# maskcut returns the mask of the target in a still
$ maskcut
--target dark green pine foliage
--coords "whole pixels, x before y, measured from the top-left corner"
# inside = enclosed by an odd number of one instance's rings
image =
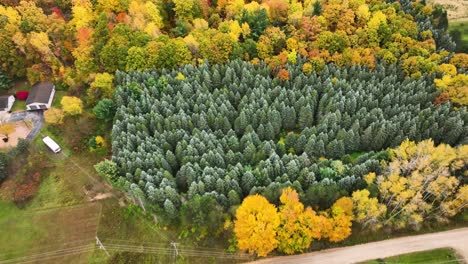
[[[453,145],[468,143],[468,113],[464,107],[454,111],[449,104],[432,105],[437,93],[431,77],[425,76],[419,79],[406,78],[397,67],[377,65],[373,72],[356,65],[349,68],[338,68],[331,65],[325,66],[320,75],[313,73],[308,76],[302,74],[303,59],[299,59],[297,65],[287,66],[292,80],[283,83],[271,76],[269,68],[265,64],[253,65],[247,62],[233,61],[225,65],[188,65],[173,71],[116,73],[116,80],[118,84],[114,100],[117,108],[112,134],[112,159],[118,166],[121,182],[146,194],[147,198],[173,216],[181,205],[181,195],[190,199],[198,195],[213,197],[224,209],[234,205],[251,193],[263,193],[276,202],[280,188],[293,186],[306,196],[309,205],[324,208],[341,196],[363,187],[362,176],[371,171],[379,172],[379,160],[388,157],[384,152],[373,152],[399,145],[406,138],[418,141],[428,138]],[[321,162],[320,156],[337,159],[355,152],[370,152],[353,161],[348,157],[345,164],[330,163],[330,159]],[[314,193],[331,192],[323,199]],[[175,77],[180,72],[187,77],[180,81]]]

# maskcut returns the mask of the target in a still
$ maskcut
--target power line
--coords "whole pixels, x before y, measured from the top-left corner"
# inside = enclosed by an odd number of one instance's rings
[[[193,256],[198,257],[204,257],[227,258],[245,259],[249,259],[252,257],[247,254],[232,253],[228,253],[220,251],[208,250],[184,249],[175,247],[172,243],[171,246],[175,248],[163,247],[152,247],[141,245],[116,244],[110,243],[104,243],[105,247],[109,250],[114,251],[124,251],[140,253],[153,253],[170,255],[174,254],[174,250],[178,249],[177,250],[177,255]]]
[[[34,247],[30,248],[29,251],[43,251],[44,249],[57,248],[61,246],[67,245],[78,244],[89,244],[94,242],[93,238],[90,238],[86,239],[80,239],[71,241],[59,242],[58,242],[54,244],[50,244],[46,246]],[[6,251],[2,249],[2,252],[0,253],[0,257],[17,253],[22,253],[22,251],[20,250],[14,250]]]
[[[0,261],[0,264],[23,263],[27,263],[34,262],[40,260],[44,260],[53,258],[64,257],[88,252],[96,250],[94,245],[88,245],[86,246],[81,246],[69,248],[53,251],[22,257],[13,259]]]

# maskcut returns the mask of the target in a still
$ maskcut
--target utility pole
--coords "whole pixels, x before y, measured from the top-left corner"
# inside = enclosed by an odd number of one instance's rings
[[[146,214],[146,210],[143,202],[140,196],[137,196],[137,197],[139,201],[140,205]]]
[[[171,242],[171,246],[175,247],[174,248],[174,256],[173,254],[174,263],[176,263],[178,255],[179,255],[177,247],[178,243],[174,242]]]
[[[96,243],[99,247],[99,249],[103,250],[106,254],[109,258],[110,256],[110,255],[107,250],[106,250],[104,246],[101,242],[97,236],[96,237]]]

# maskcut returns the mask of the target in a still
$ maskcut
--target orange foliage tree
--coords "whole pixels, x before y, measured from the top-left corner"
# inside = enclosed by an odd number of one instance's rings
[[[279,71],[277,75],[278,78],[284,81],[286,81],[290,79],[288,70],[284,69],[283,69],[279,70]]]

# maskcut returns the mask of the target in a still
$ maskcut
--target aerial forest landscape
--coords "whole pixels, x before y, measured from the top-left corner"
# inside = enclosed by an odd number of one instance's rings
[[[0,264],[23,263],[223,263],[467,263],[468,255],[468,0],[45,0],[0,0],[0,199]]]

